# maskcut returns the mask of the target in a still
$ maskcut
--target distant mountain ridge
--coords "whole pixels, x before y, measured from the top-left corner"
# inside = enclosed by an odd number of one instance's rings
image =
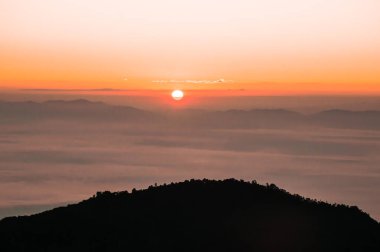
[[[67,101],[59,100],[52,100],[40,103],[34,102],[0,102],[0,121],[7,122],[30,121],[53,120],[68,120],[91,121],[103,120],[104,121],[129,121],[134,122],[149,121],[157,118],[157,116],[153,113],[132,107],[124,106],[114,106],[106,104],[102,102],[94,102],[83,99],[76,100]]]
[[[286,128],[318,126],[324,127],[361,129],[380,130],[380,111],[351,111],[335,109],[324,111],[318,113],[307,115],[283,109],[263,109],[241,110],[212,111],[200,110],[181,110],[169,112],[168,113],[147,111],[128,106],[120,106],[110,105],[100,102],[94,102],[83,99],[68,101],[54,100],[41,103],[33,102],[0,102],[0,123],[11,122],[49,120],[57,120],[61,119],[68,120],[93,121],[116,122],[123,121],[131,123],[140,123],[138,122],[166,124],[173,126],[210,128]]]
[[[222,181],[204,180],[194,180],[159,186],[152,186],[147,189],[113,193],[109,192],[99,192],[93,197],[80,203],[59,208],[28,217],[12,217],[0,220],[0,251],[172,251],[318,251],[380,251],[380,224],[356,207],[350,207],[342,205],[332,205],[290,194],[272,184],[267,186],[231,179]]]

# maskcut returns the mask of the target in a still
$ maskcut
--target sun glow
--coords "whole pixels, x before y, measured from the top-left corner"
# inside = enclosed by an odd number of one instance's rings
[[[181,100],[182,98],[183,100],[184,94],[185,93],[181,90],[174,90],[171,94],[172,98],[177,101]]]

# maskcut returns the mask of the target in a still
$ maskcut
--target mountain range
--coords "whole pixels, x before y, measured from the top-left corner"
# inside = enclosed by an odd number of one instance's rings
[[[164,112],[157,112],[147,111],[127,106],[116,106],[107,104],[100,102],[93,102],[81,99],[69,101],[58,100],[39,103],[35,102],[0,102],[0,123],[4,123],[51,120],[88,121],[143,123],[156,124],[185,127],[208,128],[229,128],[233,129],[266,128],[322,127],[356,129],[361,129],[380,130],[380,111],[351,111],[334,109],[312,114],[302,114],[297,112],[280,109],[263,109],[241,110],[212,111],[204,110],[176,110]]]

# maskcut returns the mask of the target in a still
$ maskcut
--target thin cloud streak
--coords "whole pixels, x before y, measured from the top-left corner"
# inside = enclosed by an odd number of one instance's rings
[[[108,91],[112,92],[121,91],[133,91],[129,89],[120,89],[108,88],[90,89],[62,89],[50,88],[52,89],[46,88],[36,88],[34,89],[19,89],[19,91],[23,91],[38,92],[47,92],[45,91],[52,92],[103,92]]]
[[[222,79],[212,80],[177,80],[173,79],[169,80],[154,80],[151,82],[156,83],[160,83],[164,84],[168,83],[172,84],[173,83],[177,83],[194,84],[215,84],[230,83],[234,83],[234,80],[228,80],[221,78]]]

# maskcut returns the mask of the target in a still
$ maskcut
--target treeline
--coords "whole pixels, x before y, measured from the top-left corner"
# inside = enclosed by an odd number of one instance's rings
[[[91,198],[80,203],[63,207],[28,217],[12,217],[0,221],[0,251],[186,251],[380,251],[380,224],[356,207],[326,203],[291,194],[273,184],[260,185],[256,181],[248,182],[232,179],[220,181],[205,180],[188,180],[183,182],[151,186],[147,189],[118,192],[98,192]]]

